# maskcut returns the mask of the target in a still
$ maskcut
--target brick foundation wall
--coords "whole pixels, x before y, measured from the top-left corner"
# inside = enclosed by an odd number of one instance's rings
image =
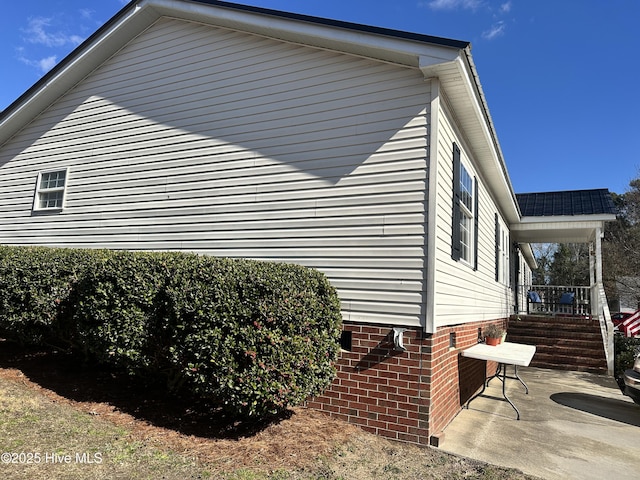
[[[331,386],[320,396],[308,400],[307,406],[328,413],[332,416],[357,425],[369,432],[396,440],[420,444],[429,444],[431,435],[437,437],[458,413],[465,402],[481,386],[487,371],[495,371],[496,365],[461,357],[460,351],[478,342],[478,329],[495,322],[476,322],[457,326],[441,328],[433,335],[424,334],[420,329],[408,329],[404,334],[405,352],[393,350],[393,326],[386,326],[345,323],[343,329],[351,335],[351,351],[343,351],[337,364],[338,374]],[[449,346],[453,340],[456,346]]]
[[[429,429],[431,436],[439,437],[447,426],[459,412],[468,399],[480,388],[487,375],[495,373],[498,364],[491,362],[485,362],[460,356],[461,351],[478,343],[479,334],[478,329],[483,329],[491,323],[497,323],[506,328],[506,320],[486,322],[477,322],[441,328],[432,336],[432,385],[430,391],[430,396],[432,404]],[[455,347],[449,347],[453,340]]]

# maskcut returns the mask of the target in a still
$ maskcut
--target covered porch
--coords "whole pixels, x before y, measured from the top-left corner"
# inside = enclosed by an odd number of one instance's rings
[[[595,320],[599,323],[602,340],[606,356],[608,373],[613,374],[614,362],[613,339],[613,327],[604,289],[602,275],[602,240],[606,222],[615,220],[615,210],[611,196],[607,189],[587,190],[522,194],[516,195],[522,216],[519,223],[510,226],[512,239],[530,264],[536,264],[529,244],[536,243],[585,243],[589,245],[589,285],[533,285],[530,279],[518,274],[514,275],[514,279],[521,279],[514,287],[514,310],[516,315],[543,315],[549,317],[562,318],[565,323],[568,317],[578,323],[583,319]],[[535,296],[528,293],[535,292]]]

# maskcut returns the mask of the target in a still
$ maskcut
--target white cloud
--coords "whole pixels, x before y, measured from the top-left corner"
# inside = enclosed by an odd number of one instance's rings
[[[56,65],[58,61],[56,55],[53,55],[42,59],[37,62],[40,69],[43,73],[47,72]]]
[[[507,21],[513,21],[512,16],[513,0],[499,0],[496,2],[489,2],[486,0],[422,0],[418,2],[418,6],[440,11],[458,11],[463,10],[470,11],[477,19],[476,23],[480,25],[484,22],[494,22],[491,27],[485,30],[481,34],[482,38],[489,40],[493,40],[506,34],[507,28]]]
[[[51,56],[43,58],[39,60],[32,60],[22,56],[19,57],[19,60],[27,65],[37,68],[42,74],[46,73],[54,67],[58,63],[58,59],[57,55],[51,55]]]
[[[53,21],[51,18],[39,17],[28,19],[28,26],[22,31],[27,35],[25,40],[30,43],[43,45],[49,47],[61,47],[67,45],[77,46],[83,41],[82,37],[78,35],[69,34],[59,31],[50,31]]]
[[[506,28],[504,22],[500,21],[492,26],[490,29],[482,33],[482,37],[488,40],[491,40],[498,37],[504,35]]]
[[[88,9],[78,10],[74,18],[66,18],[63,14],[49,17],[41,16],[28,18],[26,26],[22,28],[23,38],[22,44],[18,49],[18,57],[19,61],[36,69],[42,73],[46,73],[58,63],[60,58],[64,56],[71,50],[81,44],[86,36],[81,34],[87,30],[80,20],[91,20],[94,12]]]
[[[91,20],[92,19],[95,12],[93,10],[89,9],[81,9],[79,12],[83,19]]]
[[[437,10],[452,10],[460,8],[465,9],[475,10],[479,8],[482,4],[482,0],[432,0],[428,2],[421,2],[420,5],[426,5],[430,8]]]

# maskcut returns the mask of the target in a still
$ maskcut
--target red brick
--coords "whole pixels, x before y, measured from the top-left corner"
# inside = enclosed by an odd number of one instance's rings
[[[369,420],[368,419],[367,426],[372,427],[379,429],[386,429],[387,425],[385,422],[383,422],[376,420]]]
[[[386,430],[380,430],[378,433],[378,435],[383,436],[387,438],[394,439],[394,440],[398,438],[398,432]]]

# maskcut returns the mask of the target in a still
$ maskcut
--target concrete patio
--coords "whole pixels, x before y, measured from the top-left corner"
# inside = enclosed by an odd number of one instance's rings
[[[483,395],[472,402],[469,409],[463,409],[445,430],[444,440],[440,445],[441,450],[503,466],[511,467],[545,479],[637,479],[640,475],[640,407],[623,395],[612,377],[579,372],[520,367],[517,371],[529,387],[529,395],[517,380],[507,380],[507,394],[521,412],[521,419],[516,421],[516,412],[502,397],[501,382],[494,378]],[[512,375],[513,369],[510,365],[507,374]]]

